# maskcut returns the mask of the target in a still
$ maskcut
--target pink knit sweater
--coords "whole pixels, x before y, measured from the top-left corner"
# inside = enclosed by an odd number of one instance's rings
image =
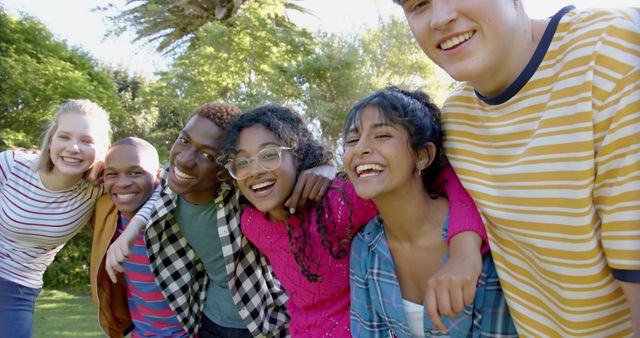
[[[318,282],[311,282],[304,276],[289,249],[289,243],[285,221],[272,222],[265,219],[264,214],[251,205],[244,211],[241,221],[241,228],[246,237],[269,259],[275,274],[290,297],[287,308],[291,317],[290,330],[293,337],[350,337],[349,309],[350,305],[349,282],[349,251],[340,259],[333,258],[327,249],[321,245],[322,238],[318,231],[315,206],[311,208],[310,214],[305,215],[310,220],[308,244],[311,248],[311,261],[318,265],[312,265],[311,272],[320,275]],[[333,233],[343,239],[347,236],[351,237],[378,213],[373,201],[364,201],[356,195],[353,185],[348,182],[337,179],[331,185],[342,187],[351,205],[351,210],[338,189],[331,188],[325,197],[329,201],[332,213],[322,215],[325,225],[327,217],[335,221],[337,226]],[[295,213],[288,220],[297,235],[300,231],[301,215]],[[347,233],[350,213],[353,226]]]

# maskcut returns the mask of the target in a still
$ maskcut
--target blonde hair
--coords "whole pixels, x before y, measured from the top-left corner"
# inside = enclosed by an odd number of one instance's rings
[[[111,135],[111,128],[108,114],[103,108],[89,100],[83,99],[72,99],[63,103],[54,115],[53,119],[49,122],[40,142],[40,154],[38,158],[34,163],[33,170],[37,172],[51,172],[55,166],[51,160],[51,151],[50,147],[52,138],[57,130],[59,121],[61,116],[68,113],[75,113],[85,116],[89,116],[96,119],[98,126],[102,127],[100,134],[96,140],[96,160],[103,160],[110,145]]]

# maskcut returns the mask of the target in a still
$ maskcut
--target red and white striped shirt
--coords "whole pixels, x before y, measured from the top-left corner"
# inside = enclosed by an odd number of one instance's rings
[[[69,189],[58,191],[48,190],[40,180],[39,174],[31,169],[38,155],[17,150],[0,152],[0,277],[18,284],[33,288],[42,287],[42,279],[44,272],[67,241],[80,231],[81,227],[88,222],[93,212],[95,202],[102,193],[102,189],[82,180]]]

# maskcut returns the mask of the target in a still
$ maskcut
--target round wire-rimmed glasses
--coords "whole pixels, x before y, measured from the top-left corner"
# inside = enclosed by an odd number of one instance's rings
[[[282,152],[285,150],[290,150],[293,148],[280,146],[280,147],[266,148],[257,153],[256,156],[248,158],[246,157],[235,157],[229,160],[225,165],[225,167],[233,178],[237,180],[241,180],[250,176],[251,163],[255,161],[259,168],[269,171],[279,168],[282,162]]]

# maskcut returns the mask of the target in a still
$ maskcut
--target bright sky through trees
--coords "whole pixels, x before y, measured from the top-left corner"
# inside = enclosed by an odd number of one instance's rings
[[[111,23],[104,21],[102,13],[92,12],[93,7],[104,5],[110,1],[86,0],[61,0],[57,1],[45,0],[0,0],[0,5],[13,14],[23,11],[41,20],[52,32],[72,45],[79,46],[89,51],[97,58],[108,63],[125,65],[129,70],[149,76],[156,70],[166,67],[167,61],[157,54],[152,46],[146,46],[141,43],[131,44],[132,34],[126,34],[116,38],[102,38]],[[378,17],[392,15],[402,16],[401,8],[388,0],[301,0],[300,4],[311,11],[313,15],[292,13],[291,17],[297,23],[312,30],[350,33],[362,30],[366,25],[374,26]],[[536,18],[548,17],[564,6],[572,4],[579,8],[596,7],[620,7],[627,6],[640,7],[640,0],[609,0],[605,2],[597,0],[524,0],[529,15]]]

